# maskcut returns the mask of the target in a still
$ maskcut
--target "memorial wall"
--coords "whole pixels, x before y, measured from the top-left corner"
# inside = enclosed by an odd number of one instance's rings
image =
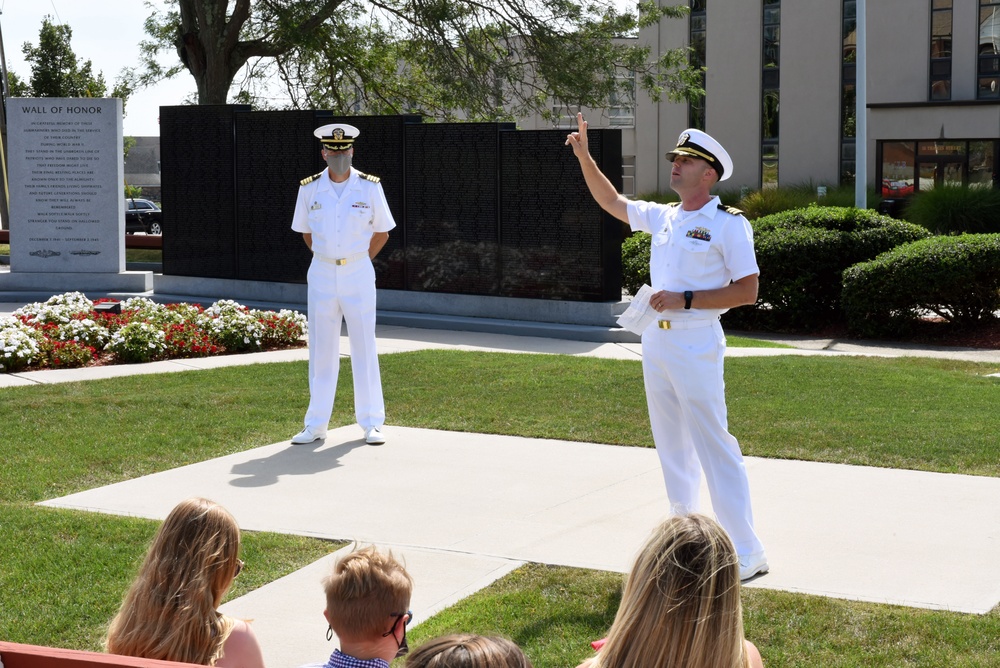
[[[238,106],[161,107],[162,201],[168,232],[163,239],[163,274],[304,283],[311,256],[301,237],[289,228],[300,180],[325,169],[313,130],[326,123],[347,122],[360,129],[352,165],[362,171],[379,176],[397,225],[375,263],[378,286],[383,289],[583,301],[618,301],[621,296],[621,245],[624,227],[598,208],[590,196],[573,152],[564,145],[566,130],[517,131],[511,123],[422,124],[417,116],[338,117],[322,111],[254,111]],[[619,130],[590,130],[589,139],[594,158],[620,190],[621,140]]]
[[[119,273],[125,270],[122,128],[122,107],[119,99],[71,98],[12,98],[7,100],[10,207],[11,271],[51,273]]]

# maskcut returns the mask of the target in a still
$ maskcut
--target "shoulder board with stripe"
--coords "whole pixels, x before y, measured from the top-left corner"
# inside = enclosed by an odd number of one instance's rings
[[[730,214],[736,216],[744,215],[743,211],[734,207],[721,204],[719,204],[718,209],[725,211]]]
[[[682,204],[678,201],[674,201],[676,202],[671,202],[666,205],[669,207],[676,207],[681,205]]]
[[[359,171],[358,174],[360,178],[370,181],[374,183],[380,183],[380,177],[364,173]]]
[[[323,175],[324,171],[319,173],[301,180],[300,185],[304,186],[314,181]]]

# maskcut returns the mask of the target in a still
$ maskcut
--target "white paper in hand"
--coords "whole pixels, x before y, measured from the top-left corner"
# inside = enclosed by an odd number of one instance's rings
[[[650,299],[654,291],[650,286],[644,284],[635,295],[626,311],[618,317],[617,322],[620,326],[640,336],[646,328],[653,322],[658,319],[658,312],[650,306]]]

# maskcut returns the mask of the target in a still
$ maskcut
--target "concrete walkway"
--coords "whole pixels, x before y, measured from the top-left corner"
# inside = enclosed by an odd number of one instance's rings
[[[417,623],[529,561],[626,572],[641,541],[666,512],[666,496],[655,451],[648,449],[388,426],[385,446],[366,446],[356,425],[335,429],[323,442],[293,446],[287,441],[49,501],[43,505],[162,519],[177,502],[192,495],[207,496],[230,508],[243,528],[378,544],[403,556],[416,582],[412,606]],[[747,585],[868,601],[985,613],[1000,603],[1000,581],[991,576],[1000,541],[1000,479],[749,457],[747,461],[758,529],[768,550],[772,571]],[[253,620],[269,666],[279,668],[324,660],[334,645],[326,642],[320,579],[333,561],[331,556],[223,606],[228,613]],[[640,346],[380,326],[380,353],[435,348],[564,354],[640,359]],[[307,358],[304,350],[124,366],[0,375],[1,387]],[[729,355],[937,355],[1000,363],[1000,351],[952,351],[868,346],[858,350],[840,350],[838,342],[812,342],[807,349],[731,348]]]

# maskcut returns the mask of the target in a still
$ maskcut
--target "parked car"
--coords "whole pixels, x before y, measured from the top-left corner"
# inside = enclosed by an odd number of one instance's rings
[[[128,235],[137,232],[143,232],[158,235],[162,234],[162,210],[152,201],[144,199],[128,198],[126,201],[125,230]]]

